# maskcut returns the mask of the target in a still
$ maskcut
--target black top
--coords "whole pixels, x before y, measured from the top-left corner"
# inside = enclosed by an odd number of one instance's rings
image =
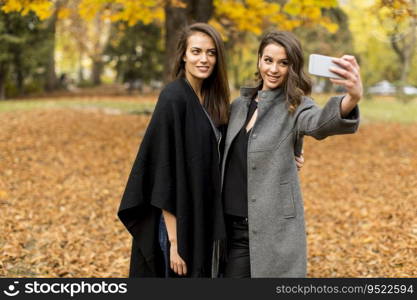
[[[130,277],[165,277],[164,257],[158,242],[158,232],[161,209],[167,210],[176,216],[177,224],[177,239],[179,255],[185,260],[189,277],[210,277],[211,273],[211,265],[213,240],[225,239],[225,231],[220,190],[220,160],[217,140],[209,120],[192,88],[181,78],[169,84],[162,90],[128,179],[118,212],[118,216],[133,237],[130,271]]]
[[[224,189],[223,196],[224,210],[226,214],[237,216],[248,217],[247,191],[247,152],[248,140],[251,130],[246,131],[246,127],[257,108],[257,101],[251,100],[246,121],[244,125],[232,142],[225,166]]]

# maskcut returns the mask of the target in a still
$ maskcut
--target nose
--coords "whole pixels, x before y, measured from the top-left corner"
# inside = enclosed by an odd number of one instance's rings
[[[278,72],[278,65],[279,64],[276,63],[272,64],[270,71],[271,69],[271,72],[276,73]]]
[[[202,53],[201,55],[200,62],[205,63],[207,62],[207,54],[206,53]]]

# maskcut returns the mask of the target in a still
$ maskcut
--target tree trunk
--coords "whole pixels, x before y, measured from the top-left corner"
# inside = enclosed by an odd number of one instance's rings
[[[93,85],[99,85],[102,83],[101,78],[102,72],[103,74],[105,64],[103,60],[103,54],[107,47],[110,39],[111,25],[107,23],[102,19],[103,13],[97,13],[93,21],[92,28],[95,37],[93,40],[93,45],[91,49],[87,52],[90,58],[92,63],[91,76],[90,78]]]
[[[416,18],[410,18],[410,40],[408,43],[404,43],[404,59],[403,63],[404,63],[402,70],[401,79],[401,84],[406,85],[413,57],[415,53],[414,52],[416,44],[417,26],[417,22]],[[415,10],[416,6],[416,0],[412,1],[413,5],[413,9]]]
[[[5,88],[8,72],[8,66],[7,62],[0,62],[0,100],[4,100],[6,99]]]
[[[214,11],[214,7],[213,0],[188,0],[187,3],[188,3],[187,8],[187,18],[189,23],[196,22],[208,22],[212,16]]]
[[[84,77],[84,69],[82,64],[82,60],[83,56],[80,48],[79,52],[78,67],[78,73],[77,71],[78,77],[78,83],[83,83],[85,78]]]
[[[411,18],[410,23],[410,32],[404,36],[404,39],[407,39],[407,35],[409,35],[411,39],[402,41],[403,43],[401,48],[398,40],[395,35],[391,36],[391,45],[393,48],[399,59],[401,67],[401,73],[397,93],[400,98],[404,98],[405,94],[404,93],[404,87],[408,81],[408,77],[410,70],[410,65],[412,61],[417,41],[416,42],[417,28],[417,21],[415,18]],[[415,0],[413,1],[414,9],[415,7]]]
[[[91,81],[93,84],[94,85],[99,85],[102,83],[101,78],[102,73],[104,68],[104,65],[100,57],[99,59],[95,59],[92,61],[93,65],[92,66]]]
[[[173,65],[173,61],[175,53],[176,48],[177,36],[178,32],[187,25],[186,9],[177,7],[172,7],[168,2],[165,7],[165,13],[166,17],[165,26],[165,52],[164,73],[163,80],[166,84],[171,78]]]
[[[238,56],[238,60],[236,64],[236,62],[234,62],[234,68],[233,66],[234,72],[234,81],[233,86],[235,90],[239,90],[239,89],[242,84],[242,83],[240,80],[241,69],[241,65],[239,62],[243,61],[243,52],[242,47],[238,47],[237,51],[238,52],[234,54]]]
[[[188,23],[186,13],[186,9],[179,7],[172,7],[169,2],[165,6],[165,54],[164,79],[163,77],[164,82],[168,82],[171,78],[175,55],[178,31],[185,27]]]
[[[58,82],[55,69],[55,58],[54,53],[55,55],[56,33],[56,26],[57,20],[58,8],[56,8],[54,13],[49,21],[47,30],[48,34],[48,39],[49,45],[48,52],[48,60],[46,68],[45,89],[48,91],[52,91],[58,88]]]
[[[177,39],[177,35],[180,30],[189,24],[196,22],[208,22],[211,17],[212,17],[214,9],[213,0],[187,0],[183,1],[187,6],[186,8],[172,7],[168,1],[165,7],[165,14],[166,18],[165,25],[165,49],[164,78],[163,77],[164,82],[168,82],[171,78],[172,71]]]
[[[19,48],[15,49],[13,57],[14,62],[14,66],[16,75],[16,85],[17,91],[19,96],[23,95],[24,91],[24,76],[22,66],[22,62],[21,49],[17,49]]]

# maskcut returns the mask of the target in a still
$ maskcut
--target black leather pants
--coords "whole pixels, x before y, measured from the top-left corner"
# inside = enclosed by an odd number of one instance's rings
[[[224,272],[224,278],[250,278],[250,265],[249,246],[249,242],[248,225],[247,218],[239,217],[234,217],[228,216],[226,217],[228,229],[227,254]]]

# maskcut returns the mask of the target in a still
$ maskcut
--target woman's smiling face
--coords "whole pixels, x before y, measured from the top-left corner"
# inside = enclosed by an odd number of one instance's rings
[[[213,41],[209,36],[205,34],[200,32],[196,32],[189,37],[187,43],[187,48],[183,59],[185,63],[185,69],[187,78],[189,79],[193,78],[195,80],[203,80],[209,77],[213,71],[214,67],[216,63],[216,49],[215,45]]]
[[[259,67],[259,73],[263,79],[263,83],[262,90],[271,90],[276,88],[282,85],[285,81],[288,75],[289,63],[285,49],[285,48],[280,45],[272,43],[265,47],[262,54],[259,58],[258,69]]]

